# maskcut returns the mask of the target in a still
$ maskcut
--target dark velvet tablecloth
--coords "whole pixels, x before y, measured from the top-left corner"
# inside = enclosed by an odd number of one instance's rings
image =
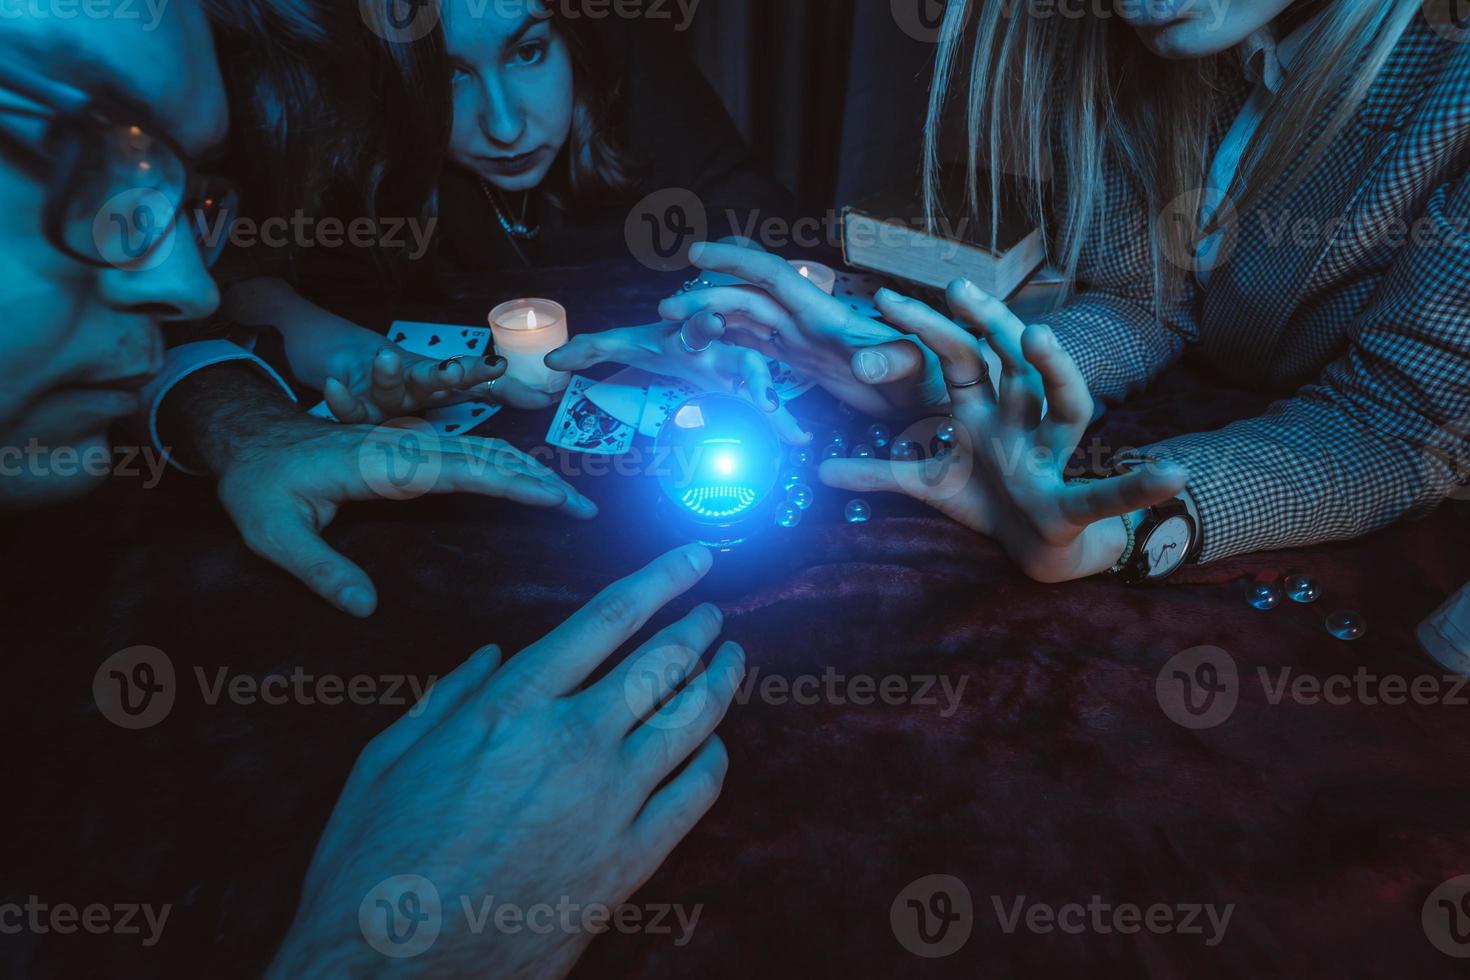
[[[1470,576],[1470,512],[1461,504],[1353,543],[1247,557],[1187,571],[1158,591],[1128,591],[1107,578],[1051,587],[1024,580],[994,545],[903,499],[874,498],[871,524],[843,523],[844,495],[824,489],[801,525],[720,560],[714,575],[652,625],[713,596],[758,676],[937,677],[965,686],[958,704],[804,704],[756,695],[733,709],[721,731],[733,761],[722,799],[634,901],[704,906],[692,939],[611,933],[598,939],[578,968],[579,977],[1202,976],[1454,977],[1465,967],[1432,946],[1420,910],[1439,883],[1470,871],[1470,711],[1462,704],[1274,703],[1256,675],[1436,675],[1414,645],[1412,628]],[[584,476],[575,481],[606,507],[589,526],[490,500],[460,498],[349,507],[327,536],[373,575],[383,598],[372,620],[352,622],[243,549],[205,484],[173,477],[154,490],[115,479],[92,501],[5,522],[4,874],[0,901],[171,903],[173,911],[155,947],[134,936],[0,934],[0,962],[9,976],[245,976],[260,971],[289,921],[307,859],[357,751],[402,708],[207,704],[191,684],[194,667],[262,677],[274,672],[441,675],[490,640],[514,651],[547,631],[602,587],[665,549],[649,480]],[[678,281],[622,266],[462,284],[465,299],[434,310],[397,310],[406,317],[478,324],[491,303],[519,293],[562,298],[579,330],[639,322]],[[1004,931],[997,911],[1025,903],[1233,904],[1224,940],[1210,947],[1204,935]],[[92,675],[107,655],[138,643],[162,648],[189,683],[161,725],[127,732],[105,721],[91,700]],[[1263,404],[1182,371],[1104,420],[1103,439],[1121,446],[1220,424]],[[1192,730],[1161,711],[1155,680],[1170,657],[1201,644],[1228,650],[1242,677],[1239,706],[1223,725]],[[974,900],[973,933],[955,954],[932,960],[908,952],[890,923],[890,905],[913,880],[937,873],[962,880]],[[1243,601],[1249,581],[1296,571],[1317,577],[1323,598],[1258,612]],[[529,447],[542,443],[550,414],[499,416],[487,431]],[[795,406],[812,425],[858,433],[865,425],[816,395]],[[1361,612],[1369,632],[1353,644],[1329,636],[1323,618],[1338,608]]]

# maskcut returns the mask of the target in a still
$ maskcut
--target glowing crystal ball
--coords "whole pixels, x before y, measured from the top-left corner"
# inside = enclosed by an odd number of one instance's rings
[[[657,437],[655,458],[659,467],[659,482],[664,493],[685,517],[699,524],[721,527],[737,524],[753,514],[767,500],[777,483],[782,459],[781,444],[766,414],[741,398],[718,393],[695,396],[674,409]]]

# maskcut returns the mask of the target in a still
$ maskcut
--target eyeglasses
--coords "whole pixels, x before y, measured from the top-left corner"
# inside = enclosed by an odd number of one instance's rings
[[[238,205],[238,188],[222,177],[200,175],[179,143],[139,117],[140,111],[66,86],[12,65],[0,64],[0,85],[32,106],[0,105],[0,118],[11,117],[20,128],[38,130],[34,140],[22,141],[0,130],[0,139],[12,145],[23,141],[22,150],[36,159],[48,187],[43,219],[46,238],[64,254],[90,266],[141,269],[157,266],[168,257],[175,229],[182,221],[193,236],[206,267],[213,267],[226,245]]]

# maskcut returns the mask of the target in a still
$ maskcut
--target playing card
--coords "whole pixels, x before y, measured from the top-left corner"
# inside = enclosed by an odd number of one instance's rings
[[[573,376],[547,436],[548,443],[557,447],[594,455],[618,455],[628,452],[638,431],[634,426],[619,421],[598,407],[586,394],[597,383],[582,376]]]
[[[882,316],[875,304],[874,298],[877,290],[882,286],[881,280],[870,274],[838,271],[834,296],[845,303],[855,312],[864,317],[881,320]]]
[[[773,383],[779,397],[785,402],[797,398],[812,388],[815,383],[789,365],[774,359],[767,359],[767,365],[772,377]]]
[[[627,368],[589,389],[588,398],[602,410],[624,424],[637,426],[642,416],[650,385],[656,376],[639,369]]]
[[[677,407],[700,392],[695,386],[684,380],[670,377],[655,376],[655,383],[650,385],[646,402],[638,426],[638,434],[651,438],[656,437],[668,418]]]
[[[460,326],[399,321],[393,324],[387,335],[389,340],[410,353],[447,360],[454,356],[482,357],[493,348],[490,329]],[[467,434],[487,421],[500,411],[502,406],[493,402],[470,401],[444,407],[426,410],[421,416],[442,436],[459,436]],[[335,419],[330,409],[323,401],[311,409],[308,414],[325,419]]]
[[[483,357],[493,349],[490,329],[486,327],[475,327],[399,321],[394,323],[388,331],[388,339],[409,352],[442,360],[457,356],[476,356]]]

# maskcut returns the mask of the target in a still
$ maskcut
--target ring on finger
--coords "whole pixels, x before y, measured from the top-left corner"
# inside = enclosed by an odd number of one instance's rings
[[[974,387],[990,380],[990,373],[988,365],[982,362],[980,375],[973,380],[966,382],[955,382],[947,377],[945,379],[947,386],[954,389],[964,389]]]
[[[713,345],[714,340],[709,340],[701,347],[697,348],[690,344],[686,331],[689,321],[685,321],[680,328],[678,334],[681,345],[689,354],[699,354],[709,350]],[[717,317],[720,321],[722,333],[727,324],[725,316],[718,312],[710,311],[713,316]]]

